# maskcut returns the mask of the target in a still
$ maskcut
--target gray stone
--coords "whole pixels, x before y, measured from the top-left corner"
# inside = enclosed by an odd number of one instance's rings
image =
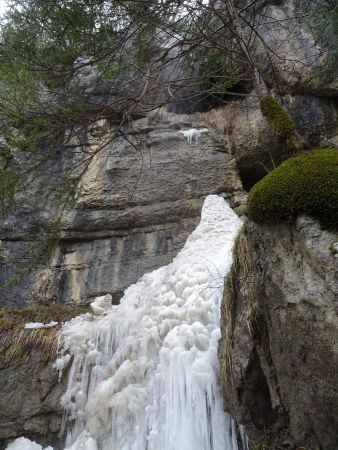
[[[63,412],[59,401],[66,387],[66,379],[58,384],[58,375],[51,362],[46,360],[46,356],[36,351],[31,351],[29,362],[0,368],[0,448],[4,449],[6,444],[23,435],[43,445],[55,445],[54,449],[58,449],[61,443],[59,437]]]
[[[233,152],[235,154],[242,180],[246,188],[249,188],[262,178],[276,165],[280,164],[287,151],[286,147],[279,143],[274,135],[273,131],[261,113],[259,99],[254,95],[243,101],[236,102],[232,107],[228,129],[230,145]]]
[[[250,188],[283,161],[294,154],[295,150],[288,148],[286,144],[277,140],[271,128],[261,113],[258,97],[253,94],[245,100],[235,102],[227,108],[227,115],[230,117],[227,130],[229,137],[229,144],[232,152],[235,156],[241,178],[245,187]],[[290,114],[295,123],[298,132],[305,142],[305,149],[321,145],[334,145],[334,137],[338,131],[338,112],[337,103],[334,99],[317,97],[306,95],[288,95],[276,99],[281,102],[286,112]]]
[[[313,450],[335,450],[338,446],[338,327],[338,310],[337,306],[338,290],[337,276],[338,272],[337,260],[331,246],[338,239],[335,235],[321,229],[315,221],[306,217],[300,217],[295,224],[281,223],[277,225],[258,225],[249,222],[235,253],[236,263],[231,276],[232,283],[228,283],[222,308],[222,339],[220,349],[221,371],[221,382],[227,408],[241,423],[245,424],[253,443],[268,439],[279,445],[290,437],[294,440],[295,444]],[[229,303],[232,321],[229,326]]]
[[[199,220],[200,210],[205,197],[209,194],[223,194],[235,207],[241,204],[242,187],[237,175],[237,170],[228,150],[217,151],[216,136],[212,129],[190,145],[179,130],[192,128],[191,117],[186,115],[164,114],[161,120],[150,123],[148,119],[134,121],[130,142],[122,138],[110,144],[95,156],[82,180],[78,198],[73,208],[64,212],[60,225],[60,243],[46,266],[38,265],[30,267],[30,257],[38,239],[47,240],[47,231],[54,218],[53,208],[30,207],[29,203],[4,221],[0,227],[2,269],[0,273],[0,295],[5,305],[22,306],[35,302],[55,302],[88,303],[97,295],[110,293],[116,303],[125,289],[142,275],[170,262],[179,250]],[[19,283],[8,284],[18,268],[18,262],[23,272]],[[54,166],[61,171],[70,161],[62,160]],[[74,141],[74,147],[66,149],[76,155],[79,149]],[[202,122],[194,122],[193,127],[206,127]],[[33,188],[27,197],[36,195]]]
[[[337,103],[334,99],[328,98],[318,97],[307,95],[300,96],[300,95],[291,96],[292,95],[283,97],[283,102],[286,109],[289,113],[296,124],[299,132],[312,146],[323,144],[329,145],[325,140],[335,136],[338,132],[338,112]]]
[[[324,83],[319,83],[314,74],[314,69],[324,62],[326,51],[323,52],[307,19],[309,14],[304,7],[306,3],[296,0],[282,0],[277,2],[265,2],[265,7],[258,9],[255,19],[257,37],[254,49],[254,53],[264,79],[268,84],[277,87],[281,93],[304,94],[310,94],[329,97],[338,97],[338,84],[337,79]]]

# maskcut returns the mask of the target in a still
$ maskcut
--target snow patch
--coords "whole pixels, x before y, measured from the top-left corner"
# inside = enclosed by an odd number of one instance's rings
[[[37,322],[26,323],[24,327],[26,329],[37,329],[50,328],[54,327],[58,325],[58,322],[54,321],[52,321],[46,324],[45,324]]]
[[[16,439],[6,447],[6,450],[43,450],[43,448],[43,447],[35,442],[29,440],[29,439],[22,437]],[[45,448],[44,450],[53,450],[53,448],[49,446],[49,447]]]
[[[187,139],[188,143],[192,143],[195,138],[195,140],[196,144],[197,143],[201,135],[205,133],[207,133],[210,131],[206,128],[199,129],[193,128],[186,130],[178,131],[178,133],[182,133],[186,139]]]

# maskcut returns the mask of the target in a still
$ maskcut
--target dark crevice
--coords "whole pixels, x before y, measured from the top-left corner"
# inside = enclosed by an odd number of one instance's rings
[[[262,369],[257,351],[254,349],[246,377],[246,385],[239,393],[239,397],[242,404],[245,404],[250,414],[250,422],[259,430],[263,430],[270,427],[275,418],[274,412],[272,406],[270,393],[267,381]]]

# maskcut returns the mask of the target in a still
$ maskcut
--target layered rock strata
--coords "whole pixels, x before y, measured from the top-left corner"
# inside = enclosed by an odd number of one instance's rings
[[[54,220],[49,209],[31,210],[27,207],[8,217],[1,225],[0,233],[2,266],[0,285],[1,296],[5,305],[20,306],[36,302],[56,302],[89,303],[95,296],[110,293],[117,302],[126,288],[143,274],[168,263],[183,245],[186,239],[198,222],[202,203],[207,194],[221,194],[228,198],[233,206],[240,205],[243,194],[235,164],[227,148],[218,147],[214,130],[195,136],[189,144],[182,131],[194,128],[205,128],[205,123],[191,123],[192,118],[185,115],[168,114],[160,121],[150,124],[148,119],[141,119],[133,124],[134,129],[130,139],[119,138],[99,152],[92,161],[81,183],[81,192],[73,209],[64,212],[59,227],[60,241],[47,266],[32,266],[19,282],[9,286],[5,282],[15,274],[19,263],[29,262],[31,250]],[[76,146],[68,151],[76,152]]]

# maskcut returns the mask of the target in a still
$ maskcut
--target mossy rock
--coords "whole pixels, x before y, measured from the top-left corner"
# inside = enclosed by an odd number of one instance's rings
[[[329,148],[319,149],[290,158],[259,181],[250,191],[248,199],[248,217],[256,222],[265,221],[269,222],[294,217],[301,213],[306,214],[319,220],[325,228],[338,229],[338,150]]]
[[[277,139],[282,142],[285,142],[290,149],[301,149],[301,144],[297,138],[295,133],[296,131],[296,126],[293,120],[278,102],[274,98],[270,97],[266,97],[261,100],[260,105],[261,111],[263,115],[266,119],[269,125],[272,129]]]

